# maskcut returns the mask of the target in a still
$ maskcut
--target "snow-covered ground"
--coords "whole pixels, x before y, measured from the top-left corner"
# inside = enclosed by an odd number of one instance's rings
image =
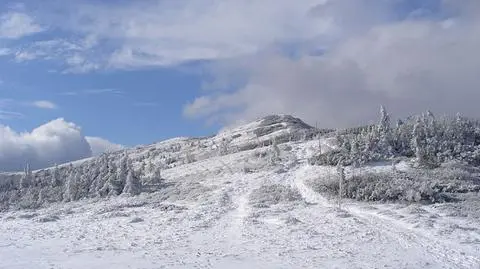
[[[279,145],[281,152],[280,160],[274,162],[258,156],[265,148],[241,151],[223,156],[215,156],[163,170],[164,187],[155,193],[144,193],[135,197],[120,196],[107,199],[87,199],[66,203],[59,203],[35,210],[7,211],[0,214],[0,268],[229,268],[480,268],[480,202],[478,196],[468,202],[429,205],[411,204],[366,203],[348,200],[329,199],[312,190],[306,182],[335,173],[333,168],[308,165],[307,158],[318,151],[319,143],[324,151],[330,141],[289,142]],[[390,165],[380,166],[371,169],[391,169]],[[398,165],[402,170],[409,167]]]

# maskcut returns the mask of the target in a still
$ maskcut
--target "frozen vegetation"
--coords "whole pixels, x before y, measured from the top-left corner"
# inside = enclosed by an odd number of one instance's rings
[[[386,110],[382,109],[379,124],[344,130],[316,129],[291,116],[270,116],[242,126],[224,130],[215,136],[202,138],[178,138],[41,170],[0,174],[0,268],[480,268],[480,122],[462,117],[436,119],[431,113],[408,118],[392,126]]]

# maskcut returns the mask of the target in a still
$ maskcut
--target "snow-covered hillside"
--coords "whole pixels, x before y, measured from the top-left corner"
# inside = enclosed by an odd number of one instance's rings
[[[419,198],[414,203],[394,201],[372,202],[355,201],[339,197],[328,191],[329,184],[339,187],[341,175],[336,167],[309,164],[311,157],[337,149],[336,139],[330,131],[315,129],[290,116],[271,116],[236,128],[225,130],[215,136],[203,138],[179,138],[61,166],[25,174],[0,174],[0,203],[3,209],[0,214],[0,268],[480,268],[480,197],[477,189],[476,170],[472,167],[462,169],[472,177],[450,188],[461,191],[451,194],[452,202],[429,203]],[[402,159],[395,165],[379,162],[358,168],[344,167],[347,181],[370,173],[404,175],[416,173],[409,159]],[[139,196],[132,190],[132,184],[141,190]]]

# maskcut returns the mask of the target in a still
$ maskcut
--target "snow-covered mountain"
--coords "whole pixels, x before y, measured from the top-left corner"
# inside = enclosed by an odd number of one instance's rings
[[[478,169],[473,165],[450,161],[429,169],[419,168],[417,157],[392,158],[387,162],[374,159],[364,165],[329,166],[318,162],[335,160],[342,155],[347,138],[332,130],[318,130],[293,117],[286,115],[272,115],[238,127],[223,130],[215,136],[202,138],[178,138],[33,172],[0,174],[0,268],[386,268],[480,268],[480,206]],[[366,136],[363,130],[353,130]]]

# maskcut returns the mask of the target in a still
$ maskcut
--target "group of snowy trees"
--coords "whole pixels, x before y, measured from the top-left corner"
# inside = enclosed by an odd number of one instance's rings
[[[338,150],[319,155],[312,159],[311,163],[318,164],[337,165],[340,159],[346,165],[359,165],[374,161],[388,160],[398,157],[415,157],[419,165],[425,167],[435,167],[446,161],[455,160],[476,166],[480,166],[480,122],[457,115],[453,118],[446,117],[436,118],[430,111],[421,115],[410,117],[405,120],[398,120],[394,127],[390,122],[390,117],[383,106],[379,124],[341,131],[337,131]]]
[[[75,166],[72,164],[60,167],[56,166],[52,168],[33,172],[27,166],[24,173],[20,174],[0,174],[0,208],[11,206],[29,208],[36,207],[44,203],[64,201],[73,201],[85,198],[102,197],[121,195],[137,195],[144,191],[143,186],[144,182],[154,185],[161,181],[161,169],[151,165],[152,172],[148,176],[135,169],[131,159],[125,153],[120,157],[110,154],[105,154],[100,157]]]

